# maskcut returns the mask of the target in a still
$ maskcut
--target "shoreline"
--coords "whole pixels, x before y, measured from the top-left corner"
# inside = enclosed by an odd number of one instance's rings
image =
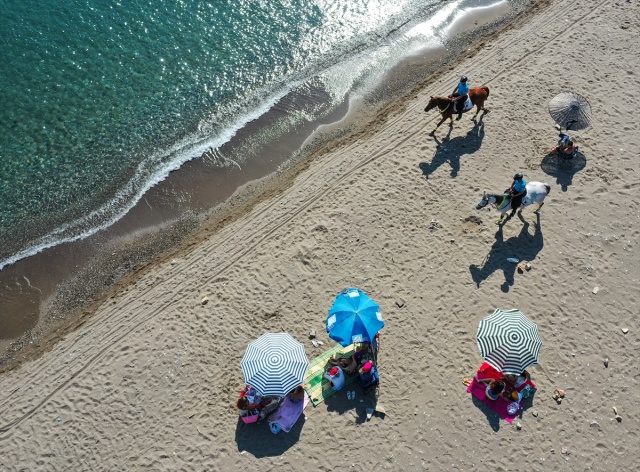
[[[633,470],[638,461],[636,409],[640,399],[636,360],[640,339],[637,286],[640,279],[640,169],[636,163],[640,148],[640,118],[613,89],[640,92],[640,58],[629,54],[640,27],[632,2],[554,0],[467,52],[451,67],[424,79],[424,86],[385,108],[363,130],[330,145],[320,157],[295,162],[306,170],[283,179],[284,186],[231,222],[224,221],[174,257],[141,268],[141,275],[98,307],[85,324],[61,339],[44,355],[0,375],[0,452],[8,470],[118,469],[191,470],[330,470],[359,467],[374,470],[510,470],[514,467],[535,471]],[[337,294],[347,287],[358,287],[379,304],[386,325],[380,333],[378,411],[368,420],[362,389],[336,392],[314,408],[309,405],[289,432],[272,433],[268,423],[243,424],[235,405],[244,383],[240,363],[248,344],[266,332],[286,332],[302,343],[310,360],[336,345],[325,332],[325,320]],[[471,378],[483,362],[476,340],[479,322],[497,309],[518,309],[537,326],[543,342],[537,366],[527,369],[536,388],[512,424],[468,393],[462,379]],[[462,69],[474,85],[484,83],[491,89],[487,111],[472,122],[469,116],[428,136],[440,114],[423,112],[428,97],[448,91]],[[574,160],[560,161],[548,150],[559,138],[546,104],[566,89],[584,95],[591,105],[592,126],[573,135],[581,151]],[[484,192],[501,192],[517,172],[552,188],[539,215],[532,206],[500,226],[494,208],[476,209]],[[351,442],[359,437],[357,460],[326,452],[331,445]],[[520,272],[511,258],[529,262],[531,269]],[[565,393],[561,404],[552,398],[558,389]],[[558,17],[572,26],[559,31]],[[516,151],[505,150],[507,141],[517,143]],[[558,74],[570,64],[572,74]]]
[[[456,21],[448,44],[444,50],[426,49],[403,60],[385,74],[365,102],[358,105],[343,103],[320,123],[310,123],[303,138],[294,133],[275,145],[280,159],[274,162],[259,159],[249,163],[252,172],[240,172],[233,168],[211,169],[200,158],[188,162],[157,185],[123,218],[111,227],[80,241],[62,244],[18,262],[0,272],[0,278],[7,287],[13,281],[27,280],[24,301],[11,300],[11,318],[3,320],[3,332],[21,327],[22,334],[0,342],[0,372],[11,369],[49,349],[56,341],[83,324],[100,305],[138,278],[149,265],[159,264],[214,234],[206,228],[221,228],[221,222],[233,221],[247,213],[252,207],[289,187],[298,175],[306,169],[312,160],[340,145],[370,133],[365,128],[368,123],[379,125],[413,93],[420,89],[452,63],[461,49],[474,48],[471,33],[489,37],[511,26],[506,24],[510,9],[505,10],[503,4],[483,12],[485,19],[478,28],[478,17],[472,25],[467,14]],[[191,188],[192,200],[199,200],[197,193],[209,192],[205,183],[212,173],[227,176],[218,180],[231,185],[217,190],[214,208],[203,212],[194,208],[181,217],[174,213],[168,221],[150,220],[146,213],[146,201],[154,195],[172,194],[182,188]],[[221,155],[233,155],[235,147],[241,149],[273,121],[272,115],[280,113],[276,109],[247,124],[232,140],[221,148]],[[406,76],[423,77],[428,75],[413,86]],[[32,310],[34,305],[40,305],[40,316]],[[303,154],[293,158],[302,145],[305,149]],[[206,202],[212,197],[203,195]]]

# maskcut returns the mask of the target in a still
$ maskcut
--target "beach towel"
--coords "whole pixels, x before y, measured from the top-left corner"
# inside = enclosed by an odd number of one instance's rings
[[[501,398],[494,400],[487,398],[486,391],[487,386],[482,383],[478,383],[474,378],[470,385],[468,386],[467,391],[495,412],[502,418],[511,423],[520,411],[520,407],[513,415],[509,415],[507,410],[510,403],[505,401]]]
[[[355,344],[345,347],[337,345],[312,360],[305,375],[304,386],[310,401],[314,407],[321,403],[335,392],[330,383],[323,375],[328,365],[328,360],[332,357],[338,357],[347,358],[351,356],[355,349]],[[355,376],[345,375],[345,382],[343,388],[355,381]]]
[[[477,372],[478,378],[483,379],[492,378],[490,379],[498,380],[502,379],[503,375],[500,371],[496,369],[488,363],[484,362],[480,367]],[[534,383],[529,379],[519,387],[516,389],[519,393],[528,388],[530,390],[535,391],[536,387],[535,383]]]
[[[287,396],[278,409],[270,416],[269,421],[270,425],[276,423],[280,426],[277,432],[281,430],[289,432],[296,422],[309,402],[309,397],[305,394],[303,401],[295,402],[291,401]]]

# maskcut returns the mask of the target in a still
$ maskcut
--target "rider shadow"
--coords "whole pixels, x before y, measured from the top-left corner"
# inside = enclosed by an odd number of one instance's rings
[[[419,166],[426,180],[430,175],[447,161],[451,167],[451,177],[455,179],[460,169],[460,157],[466,154],[472,154],[479,150],[484,136],[484,124],[481,116],[479,120],[474,122],[474,127],[464,136],[458,136],[452,139],[449,139],[452,129],[451,127],[445,138],[440,142],[436,136],[432,137],[437,144],[435,153],[432,159],[431,163],[421,162]]]
[[[544,157],[540,165],[541,169],[547,174],[556,178],[556,183],[561,185],[562,191],[566,193],[568,186],[572,185],[573,176],[578,172],[585,168],[586,164],[586,158],[579,150],[574,157],[569,159],[558,156],[554,151]]]
[[[480,267],[472,263],[469,267],[472,279],[476,283],[477,287],[494,272],[500,269],[503,271],[505,280],[501,287],[502,292],[508,293],[509,289],[514,283],[514,276],[517,266],[506,259],[516,256],[519,260],[532,261],[543,248],[543,237],[540,225],[540,216],[536,215],[537,217],[534,226],[534,233],[530,235],[529,230],[530,224],[521,218],[524,222],[521,232],[517,236],[504,240],[502,228],[501,225],[495,235],[495,240],[488,255],[485,258],[484,262]]]

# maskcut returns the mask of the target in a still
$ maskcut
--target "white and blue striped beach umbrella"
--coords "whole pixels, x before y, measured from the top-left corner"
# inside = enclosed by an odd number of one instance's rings
[[[493,314],[485,318],[480,322],[477,333],[477,342],[481,354],[490,365],[506,374],[520,374],[527,368],[538,364],[539,354],[543,342],[539,334],[537,326],[518,310],[514,309],[506,311],[497,308]]]
[[[249,344],[241,362],[241,366],[246,384],[253,387],[264,396],[283,396],[303,383],[304,378],[309,362],[302,344],[286,333],[266,333],[259,338]]]

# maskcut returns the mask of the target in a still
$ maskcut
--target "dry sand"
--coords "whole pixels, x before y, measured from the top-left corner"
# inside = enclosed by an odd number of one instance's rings
[[[337,469],[394,470],[638,470],[640,386],[637,366],[640,334],[638,163],[640,124],[634,101],[640,94],[640,58],[635,47],[640,27],[640,9],[636,0],[559,0],[497,36],[401,104],[383,123],[321,156],[283,194],[262,203],[180,257],[154,267],[139,280],[101,306],[94,317],[39,358],[0,376],[0,465],[3,470],[329,470]],[[306,337],[312,327],[330,347],[322,325],[335,294],[347,286],[360,287],[381,304],[387,324],[382,333],[380,402],[387,414],[365,422],[363,404],[341,392],[316,408],[309,407],[291,433],[272,435],[265,424],[248,427],[239,422],[233,406],[243,382],[239,363],[247,343],[267,331],[285,331],[305,342],[309,358],[322,353]],[[545,344],[533,378],[539,389],[520,420],[521,431],[475,405],[460,382],[481,364],[474,336],[480,319],[498,308],[519,308],[539,325]],[[545,105],[554,95],[568,89],[589,97],[594,113],[593,128],[575,134],[583,156],[572,172],[556,172],[546,155],[557,136]],[[449,93],[462,71],[474,85],[487,84],[491,89],[487,113],[475,127],[467,116],[448,133],[446,125],[436,134],[442,146],[428,136],[438,113],[422,113],[429,96]],[[553,187],[538,220],[530,207],[498,232],[496,210],[474,210],[483,190],[502,191],[516,170]],[[530,260],[534,269],[519,275],[507,257]],[[560,406],[551,397],[557,387],[568,393]],[[623,422],[615,422],[612,407],[617,406]],[[400,297],[407,303],[400,309],[395,302]]]

